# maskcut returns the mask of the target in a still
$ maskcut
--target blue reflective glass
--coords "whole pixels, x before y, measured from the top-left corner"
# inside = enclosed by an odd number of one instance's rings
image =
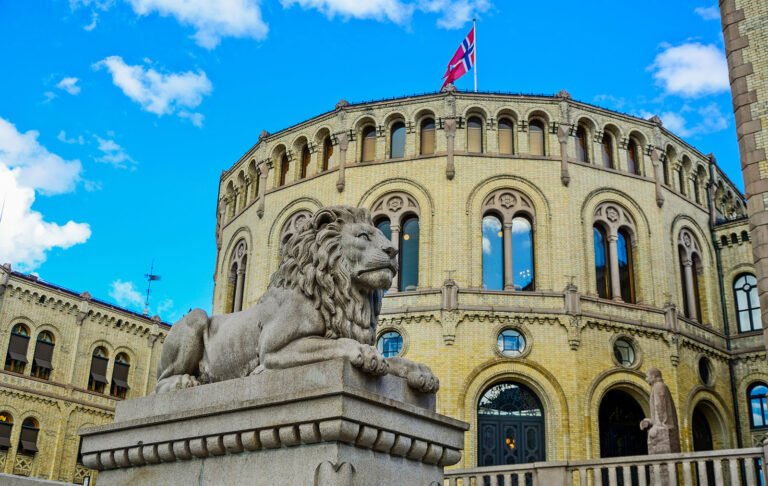
[[[513,279],[515,290],[520,290],[527,291],[534,290],[534,282],[533,239],[532,226],[529,220],[523,217],[517,217],[513,219],[512,230]]]
[[[595,225],[593,232],[595,259],[596,285],[599,297],[604,298],[609,298],[609,278],[607,266],[607,239],[602,229]]]
[[[417,218],[413,217],[406,220],[402,229],[400,245],[400,291],[415,290],[418,286],[419,246],[419,222]]]
[[[391,138],[391,158],[400,158],[404,157],[405,141],[406,129],[404,123],[399,122],[392,125]]]
[[[397,356],[401,352],[403,345],[403,337],[397,332],[391,331],[383,334],[379,339],[377,343],[377,350],[386,358]]]
[[[483,276],[483,288],[489,290],[503,290],[503,274],[504,270],[503,257],[503,240],[502,225],[498,217],[489,215],[483,218],[482,226]]]

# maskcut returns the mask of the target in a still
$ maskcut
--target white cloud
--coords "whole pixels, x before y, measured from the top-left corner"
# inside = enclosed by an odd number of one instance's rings
[[[171,16],[181,23],[194,27],[196,31],[193,37],[198,45],[207,49],[213,49],[218,45],[222,37],[230,37],[262,39],[266,37],[269,29],[263,20],[258,0],[221,0],[217,1],[205,0],[128,0],[135,13],[142,16],[157,13],[163,16]]]
[[[694,12],[698,15],[705,20],[720,20],[720,12],[718,6],[711,6],[709,7],[699,7],[695,8]]]
[[[728,91],[730,87],[729,82],[727,60],[722,50],[713,44],[687,43],[677,46],[666,46],[664,50],[656,56],[654,64],[649,67],[657,83],[669,94],[674,94],[686,97],[694,97]]]
[[[98,162],[109,164],[115,168],[124,169],[135,169],[136,161],[128,155],[124,148],[111,139],[105,139],[98,136],[94,136],[98,145],[98,149],[102,154],[94,160]]]
[[[62,142],[68,144],[73,144],[84,145],[85,141],[82,135],[76,137],[68,138],[65,131],[61,130],[57,136],[57,139]]]
[[[491,252],[491,244],[490,240],[486,237],[482,237],[482,249],[484,254],[490,254]]]
[[[460,28],[472,20],[473,16],[489,10],[491,6],[490,0],[420,0],[419,5],[420,10],[427,12],[436,13],[441,15],[437,22],[438,26],[447,29],[455,29]]]
[[[76,95],[80,93],[81,89],[77,84],[79,79],[75,77],[65,77],[55,86],[71,95]]]
[[[729,124],[729,117],[723,114],[719,106],[715,103],[711,103],[695,109],[685,104],[678,112],[672,111],[666,111],[659,114],[663,124],[664,128],[681,137],[691,137],[709,134],[719,132],[728,128]],[[646,111],[642,111],[637,115],[648,120],[653,115]],[[695,118],[695,123],[691,126],[688,121],[691,117]]]
[[[158,115],[171,114],[179,112],[179,116],[192,119],[193,123],[202,123],[202,115],[188,112],[185,108],[196,108],[202,101],[204,97],[212,92],[212,84],[204,72],[200,70],[196,73],[190,71],[178,73],[161,73],[152,68],[136,65],[127,65],[120,56],[110,56],[95,64],[94,68],[99,69],[104,68],[108,69],[112,76],[113,83],[122,90],[125,95],[142,106],[144,110]]]
[[[46,149],[37,142],[38,133],[32,130],[22,134],[7,120],[0,118],[0,204],[3,208],[0,220],[0,261],[12,263],[23,271],[33,270],[45,261],[47,252],[53,248],[67,248],[86,241],[91,236],[90,225],[71,221],[61,225],[45,221],[42,214],[32,209],[37,192],[57,194],[73,190],[80,179],[81,166],[79,161],[66,161]]]
[[[48,103],[57,97],[58,96],[54,93],[50,91],[47,91],[43,93],[45,98],[43,102],[44,104],[47,103]]]
[[[204,119],[204,115],[200,113],[194,112],[189,112],[185,110],[178,112],[180,118],[188,119],[194,125],[198,127],[202,127]]]
[[[136,307],[141,308],[144,303],[144,300],[141,293],[136,288],[132,282],[119,279],[111,283],[111,289],[108,295],[113,298],[118,305],[124,307]]]

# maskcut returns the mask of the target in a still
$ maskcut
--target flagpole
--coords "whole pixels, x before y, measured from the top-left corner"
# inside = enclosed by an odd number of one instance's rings
[[[478,58],[477,47],[477,37],[476,22],[476,18],[473,18],[474,42],[474,49],[475,61],[473,69],[474,71],[474,92],[478,92],[477,83],[477,62]]]

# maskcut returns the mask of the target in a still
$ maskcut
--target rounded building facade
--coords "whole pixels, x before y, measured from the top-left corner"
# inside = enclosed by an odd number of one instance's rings
[[[280,263],[280,244],[313,212],[325,205],[346,204],[369,208],[375,224],[399,250],[399,273],[384,299],[376,346],[386,356],[398,354],[429,365],[441,378],[437,411],[472,424],[465,441],[464,467],[644,454],[646,437],[637,425],[649,412],[645,370],[659,368],[672,393],[678,413],[684,451],[752,445],[768,431],[768,407],[754,390],[768,390],[768,372],[743,197],[717,166],[713,157],[704,155],[662,127],[659,119],[643,120],[572,100],[564,91],[553,97],[449,92],[358,104],[338,103],[337,109],[273,134],[263,132],[257,144],[221,176],[218,210],[214,313],[234,312],[255,304]]]

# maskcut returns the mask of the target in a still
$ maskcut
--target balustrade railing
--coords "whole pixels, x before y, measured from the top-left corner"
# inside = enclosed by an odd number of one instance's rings
[[[739,449],[643,456],[636,456],[565,462],[543,462],[517,465],[486,467],[446,471],[444,486],[761,486],[765,484],[766,470],[764,448]]]

